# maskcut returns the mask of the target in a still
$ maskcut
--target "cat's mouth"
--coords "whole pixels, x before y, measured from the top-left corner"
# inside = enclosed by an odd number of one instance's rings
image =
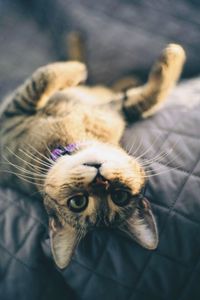
[[[93,164],[94,167],[97,168],[97,173],[92,182],[91,181],[91,186],[92,184],[93,188],[99,190],[97,189],[102,189],[106,191],[109,189],[110,185],[110,181],[103,176],[101,175],[100,170],[101,164]]]
[[[92,182],[92,185],[94,189],[102,189],[106,191],[108,190],[110,186],[110,182],[102,176],[99,174],[98,173]]]
[[[95,174],[93,180],[91,180],[90,186],[95,190],[98,192],[99,191],[103,191],[107,192],[109,189],[111,185],[111,182],[101,174],[101,167],[103,167],[103,163],[91,162],[90,162],[82,164],[85,166],[92,167],[96,169],[96,176]]]

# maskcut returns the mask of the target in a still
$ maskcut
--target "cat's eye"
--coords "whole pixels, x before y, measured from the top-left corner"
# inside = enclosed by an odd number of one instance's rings
[[[67,204],[70,210],[74,212],[78,212],[77,213],[85,210],[88,204],[88,199],[87,195],[83,194],[79,194],[74,196],[68,200]]]
[[[120,206],[124,206],[129,204],[132,197],[132,195],[129,191],[121,189],[113,189],[115,190],[111,190],[110,195],[112,200],[116,205]]]

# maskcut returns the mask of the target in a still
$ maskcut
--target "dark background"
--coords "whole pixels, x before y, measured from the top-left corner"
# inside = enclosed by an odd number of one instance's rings
[[[139,0],[132,1],[108,0],[99,1],[89,0],[0,0],[0,91],[2,96],[23,80],[38,67],[51,61],[67,59],[66,39],[68,32],[75,30],[80,32],[85,40],[87,57],[86,58],[89,69],[89,82],[94,83],[104,83],[109,84],[125,75],[135,74],[144,81],[151,65],[161,50],[168,42],[176,42],[184,46],[187,54],[187,62],[184,70],[183,77],[191,77],[197,75],[200,69],[200,20],[199,16],[200,6],[200,1],[172,0],[149,1]]]

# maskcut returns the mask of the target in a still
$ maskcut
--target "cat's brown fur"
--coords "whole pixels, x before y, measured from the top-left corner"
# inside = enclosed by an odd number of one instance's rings
[[[72,254],[80,238],[84,236],[88,230],[100,225],[112,226],[120,228],[145,247],[152,249],[157,246],[158,238],[155,221],[148,201],[141,196],[141,191],[144,186],[146,178],[145,172],[137,159],[130,156],[120,147],[119,142],[125,127],[127,119],[132,120],[136,117],[146,117],[151,115],[158,109],[171,88],[179,77],[185,58],[184,50],[178,45],[171,44],[163,52],[151,71],[147,84],[141,87],[132,88],[123,93],[117,93],[105,87],[87,87],[79,84],[84,82],[87,76],[86,66],[78,62],[54,63],[41,68],[9,97],[1,107],[0,114],[1,164],[1,182],[5,185],[11,185],[31,194],[36,191],[40,192],[49,216],[51,243],[53,255],[57,265],[62,268],[68,265]],[[55,147],[75,144],[79,144],[78,149],[70,156],[66,155],[59,158],[54,163],[50,158],[50,153]],[[69,205],[76,195],[87,195],[87,205],[83,211],[76,213],[70,209]],[[126,205],[116,204],[115,199],[122,192],[132,198]]]

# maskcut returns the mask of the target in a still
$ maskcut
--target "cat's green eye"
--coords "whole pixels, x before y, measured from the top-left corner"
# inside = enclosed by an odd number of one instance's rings
[[[88,199],[87,195],[81,194],[74,196],[68,200],[67,204],[70,210],[74,212],[78,212],[77,213],[85,210],[88,204]]]
[[[120,206],[124,206],[129,204],[132,197],[132,195],[129,191],[121,189],[113,189],[115,190],[111,190],[110,195],[112,200],[116,205]]]

